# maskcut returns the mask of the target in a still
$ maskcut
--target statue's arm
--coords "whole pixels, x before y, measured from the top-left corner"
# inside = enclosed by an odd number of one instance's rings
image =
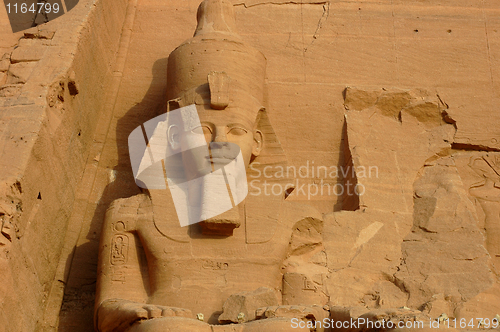
[[[325,249],[323,243],[323,217],[315,208],[305,205],[299,204],[295,204],[288,208],[289,221],[292,228],[292,232],[288,249],[287,255],[282,267],[283,277],[283,304],[295,305],[293,304],[325,305],[329,299],[325,283],[328,272]]]
[[[292,230],[286,258],[283,262],[281,269],[283,275],[282,292],[282,305],[260,309],[257,316],[264,317],[293,317],[303,319],[321,320],[329,316],[327,304],[330,301],[326,286],[326,279],[328,272],[325,249],[323,245],[323,222],[321,214],[311,207],[297,204],[289,207],[286,212],[287,222]]]
[[[306,218],[294,224],[287,257],[283,264],[282,270],[283,274],[283,304],[287,304],[291,305],[300,304],[315,305],[322,306],[328,303],[329,297],[326,286],[326,278],[328,273],[325,250],[322,239],[322,220],[313,218]]]
[[[107,211],[102,230],[99,251],[95,314],[95,329],[100,332],[115,332],[126,331],[133,324],[138,321],[162,317],[178,316],[192,318],[191,310],[152,304],[147,304],[148,298],[146,287],[149,283],[148,274],[148,265],[141,245],[141,241],[138,235],[140,225],[149,225],[154,221],[150,199],[145,195],[138,195],[125,199],[120,199],[113,202]]]
[[[125,329],[137,320],[149,318],[150,314],[144,307],[146,296],[141,269],[138,247],[139,241],[136,230],[138,208],[134,199],[125,199],[114,201],[106,213],[102,229],[99,251],[95,313],[96,331],[120,331]]]

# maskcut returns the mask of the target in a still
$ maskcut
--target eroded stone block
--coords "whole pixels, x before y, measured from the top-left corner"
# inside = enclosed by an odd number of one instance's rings
[[[15,63],[10,65],[8,72],[8,76],[5,84],[22,84],[26,83],[30,76],[37,63],[38,62],[23,62],[19,63]]]
[[[18,46],[13,50],[11,57],[11,63],[38,61],[42,58],[46,51],[47,46],[43,45],[40,40],[30,39],[21,39]]]
[[[244,321],[250,321],[256,319],[256,310],[262,307],[275,306],[279,304],[278,299],[274,290],[266,287],[262,287],[252,292],[244,292],[233,295],[228,298],[224,304],[223,308],[223,312],[218,319],[220,323],[227,323],[231,322],[236,323]]]

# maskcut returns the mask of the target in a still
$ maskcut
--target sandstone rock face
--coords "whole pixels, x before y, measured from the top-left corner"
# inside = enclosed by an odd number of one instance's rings
[[[0,10],[0,259],[1,284],[0,289],[0,331],[47,331],[56,329],[69,267],[68,258],[74,250],[81,224],[71,217],[73,209],[84,211],[89,193],[81,188],[92,183],[88,176],[83,180],[84,170],[91,171],[94,167],[85,165],[89,156],[95,157],[96,129],[106,105],[106,89],[112,79],[111,65],[114,61],[126,7],[114,9],[112,15],[104,17],[88,2],[75,11],[72,17],[63,17],[48,24],[13,34],[4,5]],[[72,84],[78,87],[80,94],[70,92]],[[93,31],[85,29],[93,26]]]
[[[396,277],[410,293],[409,306],[419,307],[434,296],[443,293],[451,308],[443,311],[452,317],[454,308],[460,303],[467,301],[492,286],[495,281],[494,275],[490,269],[489,262],[490,258],[484,245],[484,237],[477,225],[477,221],[474,217],[474,210],[468,198],[453,159],[450,157],[437,160],[435,164],[424,167],[422,176],[415,182],[413,225],[411,233],[405,238],[402,245],[403,263]]]
[[[323,234],[330,273],[328,281],[329,293],[338,295],[329,299],[332,305],[373,308],[408,307],[421,310],[436,317],[443,313],[451,317],[493,316],[496,308],[487,308],[482,304],[488,297],[494,307],[497,278],[492,269],[492,256],[496,245],[485,243],[484,229],[479,222],[475,207],[471,200],[474,189],[467,191],[471,186],[464,169],[464,153],[451,149],[456,129],[453,119],[449,117],[446,104],[437,96],[433,97],[424,91],[368,91],[349,88],[345,91],[347,136],[351,163],[356,172],[353,177],[361,191],[358,200],[351,199],[349,204],[358,203],[357,210],[332,213],[327,216]],[[494,159],[477,157],[470,166],[480,169],[479,175],[488,174],[493,178]],[[376,165],[377,175],[368,176],[367,172],[372,165]],[[490,226],[491,232],[490,238],[496,238],[496,226]],[[494,193],[490,191],[487,199],[492,200]]]
[[[335,305],[347,302],[353,306],[364,304],[368,306],[393,307],[406,305],[409,295],[403,285],[399,283],[395,275],[399,268],[401,259],[401,244],[412,228],[414,213],[413,209],[414,183],[419,171],[425,163],[449,151],[455,128],[443,120],[445,107],[437,97],[432,97],[422,91],[364,91],[348,88],[345,93],[346,97],[346,131],[351,163],[348,167],[352,168],[358,188],[358,202],[357,211],[329,214],[324,234],[328,257],[332,257],[329,262],[329,268],[339,272],[331,273],[329,291],[334,286],[348,298],[341,297],[336,299]],[[343,255],[333,254],[343,251]]]
[[[275,330],[286,330],[292,316],[322,318],[324,304],[328,303],[332,320],[348,320],[352,318],[410,320],[416,317],[426,320],[447,316],[451,319],[492,318],[500,314],[498,276],[500,267],[499,202],[500,118],[498,111],[499,77],[498,5],[495,0],[419,1],[271,1],[232,1],[237,32],[267,58],[266,84],[263,98],[266,111],[259,128],[269,140],[247,175],[251,189],[276,190],[280,195],[256,196],[247,206],[254,211],[248,219],[248,245],[256,245],[265,236],[285,230],[275,222],[281,218],[276,202],[300,203],[285,214],[300,216],[301,223],[290,229],[290,255],[282,262],[281,281],[272,281],[281,292],[280,303],[266,305],[255,313],[257,320],[246,325],[249,331],[261,331],[267,318],[275,317]],[[127,137],[134,128],[164,112],[168,73],[167,56],[193,34],[199,0],[185,1],[140,0],[120,1],[82,0],[71,12],[51,22],[23,32],[12,33],[4,6],[0,6],[0,270],[0,331],[92,331],[98,249],[105,214],[112,201],[140,194],[129,165]],[[188,317],[175,317],[176,329],[206,330],[206,321],[194,320],[198,312],[192,312]],[[240,322],[239,314],[250,307],[237,301],[226,306],[231,322]],[[235,331],[244,324],[209,326],[212,331]],[[210,102],[218,109],[227,103],[226,93]],[[181,232],[168,234],[181,244],[190,236]],[[172,212],[153,199],[154,210],[167,215]],[[257,287],[233,292],[251,299]],[[295,168],[285,177],[278,172],[281,166]],[[297,302],[307,302],[309,307],[282,307]],[[147,290],[140,290],[137,299],[146,302]],[[217,260],[204,265],[217,268],[222,263]],[[216,305],[222,313],[225,299]],[[257,267],[247,273],[258,276]],[[146,322],[135,328],[149,329]],[[330,193],[333,187],[347,190]],[[324,165],[329,172],[316,172]],[[147,322],[161,326],[162,320]],[[169,227],[158,221],[159,228]]]

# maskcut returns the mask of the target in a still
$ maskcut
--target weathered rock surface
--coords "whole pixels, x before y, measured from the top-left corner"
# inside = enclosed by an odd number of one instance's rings
[[[473,312],[478,317],[491,317],[496,309],[485,307],[486,298],[495,304],[497,279],[491,268],[492,260],[485,246],[484,232],[479,226],[475,207],[461,177],[463,162],[457,167],[451,144],[455,135],[454,121],[448,115],[447,107],[439,97],[432,97],[423,90],[405,91],[389,90],[367,91],[349,88],[345,91],[347,138],[352,166],[356,171],[352,179],[363,188],[360,197],[348,197],[350,205],[358,203],[357,211],[346,211],[329,214],[325,220],[324,236],[330,274],[327,282],[331,304],[336,306],[363,307],[369,309],[406,307],[421,310],[434,318],[444,313],[451,317],[471,317]],[[377,168],[377,176],[369,176],[366,171],[375,164]],[[493,227],[491,236],[497,236]]]
[[[489,262],[490,258],[484,246],[484,237],[477,225],[477,221],[474,217],[473,207],[465,192],[464,187],[452,158],[448,157],[437,160],[434,164],[424,167],[421,176],[415,183],[413,226],[411,233],[406,236],[402,245],[403,257],[403,262],[396,277],[410,294],[408,306],[419,308],[433,297],[442,293],[449,306],[447,310],[442,311],[449,315],[455,317],[454,309],[461,303],[466,302],[493,285],[495,281],[495,275],[490,271]]]

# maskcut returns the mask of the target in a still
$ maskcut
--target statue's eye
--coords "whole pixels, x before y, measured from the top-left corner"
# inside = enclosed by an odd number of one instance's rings
[[[204,132],[201,126],[196,126],[198,127],[195,127],[191,129],[191,133],[194,134],[200,135],[204,133]]]
[[[205,135],[205,139],[207,142],[211,142],[212,140],[213,132],[212,134],[212,129],[208,126],[202,126],[204,137]]]
[[[244,135],[244,134],[248,133],[248,130],[242,127],[238,126],[234,126],[229,129],[228,134],[238,136]]]

